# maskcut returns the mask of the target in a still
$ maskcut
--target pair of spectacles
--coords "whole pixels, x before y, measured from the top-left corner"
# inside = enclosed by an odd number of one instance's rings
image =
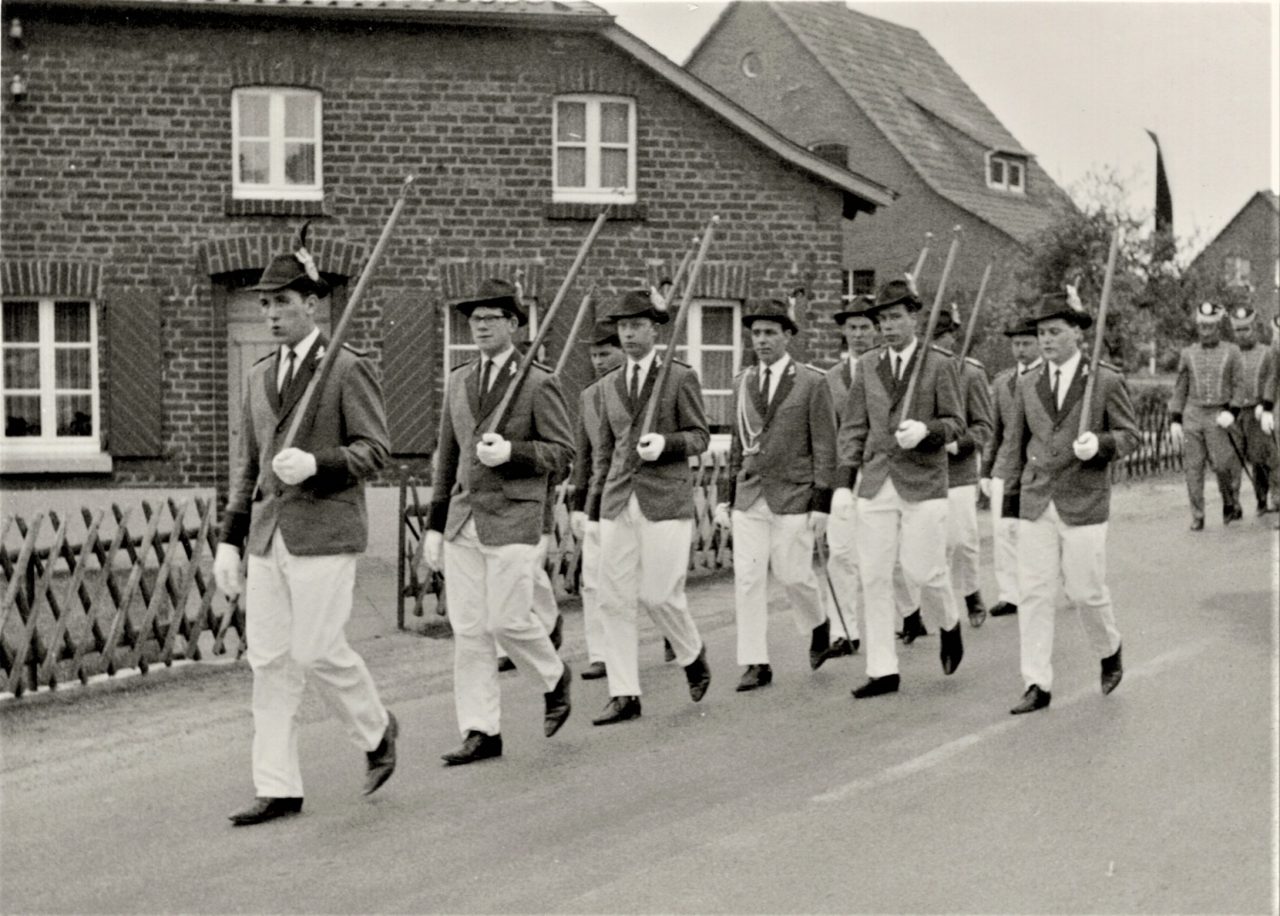
[[[510,320],[510,316],[505,314],[493,315],[477,315],[473,314],[468,318],[470,325],[479,327],[482,326],[492,326]]]

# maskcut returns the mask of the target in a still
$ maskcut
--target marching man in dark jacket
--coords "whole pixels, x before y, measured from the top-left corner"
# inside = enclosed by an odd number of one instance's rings
[[[767,641],[768,585],[769,573],[784,586],[799,631],[809,638],[809,662],[814,670],[822,664],[830,647],[830,626],[813,563],[814,541],[825,534],[835,465],[835,422],[825,375],[792,359],[787,348],[799,329],[786,304],[773,300],[754,307],[744,318],[759,363],[739,374],[734,385],[734,422],[728,473],[715,521],[722,529],[732,526],[738,663],[746,668],[736,689],[741,692],[767,686],[772,680]]]
[[[876,310],[884,346],[864,354],[857,363],[838,435],[838,464],[832,512],[846,511],[856,486],[859,566],[865,595],[866,683],[852,691],[855,697],[864,698],[895,692],[900,688],[894,629],[895,615],[894,568],[899,559],[909,590],[919,593],[922,607],[940,631],[940,660],[945,675],[953,674],[964,657],[958,606],[950,584],[946,551],[948,469],[945,445],[965,431],[956,361],[943,351],[930,348],[915,332],[920,301],[905,281],[888,282],[877,297]],[[909,404],[903,404],[914,364],[923,359],[917,387]]]
[[[706,450],[709,436],[699,381],[690,366],[674,360],[665,391],[656,406],[653,430],[645,432],[642,424],[665,358],[655,351],[658,325],[668,322],[668,312],[658,307],[656,294],[641,290],[627,293],[609,315],[617,329],[627,361],[603,379],[601,391],[602,423],[589,500],[600,505],[601,564],[599,594],[610,702],[592,724],[607,725],[641,716],[637,631],[637,607],[644,607],[669,642],[686,675],[691,697],[696,703],[704,697],[711,678],[704,644],[688,608],[685,586],[693,531],[693,476],[688,460]]]
[[[1122,679],[1121,641],[1107,584],[1105,563],[1110,494],[1110,462],[1131,452],[1138,444],[1138,431],[1124,377],[1115,369],[1100,363],[1090,405],[1088,432],[1078,434],[1090,363],[1080,348],[1084,332],[1093,322],[1073,295],[1053,294],[1043,296],[1035,322],[1045,363],[1019,381],[1012,419],[1000,446],[995,472],[1004,482],[1004,513],[1021,518],[1017,537],[1019,585],[1022,599],[1018,615],[1025,696],[1010,712],[1019,715],[1048,707],[1053,681],[1052,658],[1056,596],[1061,582],[1068,599],[1078,611],[1093,650],[1101,660],[1101,690],[1108,695]]]
[[[315,323],[315,310],[330,291],[301,238],[294,251],[274,258],[255,286],[267,325],[280,347],[252,367],[247,384],[241,451],[213,568],[218,587],[231,597],[240,593],[240,553],[248,552],[245,592],[247,657],[253,672],[253,775],[257,799],[252,806],[230,817],[236,826],[252,825],[301,811],[303,787],[298,758],[298,711],[308,674],[343,722],[348,736],[367,755],[366,795],[376,790],[391,776],[396,764],[397,722],[383,705],[364,661],[347,643],[344,630],[351,613],[357,558],[367,547],[368,527],[363,481],[385,464],[389,446],[380,383],[374,363],[348,347],[338,352],[292,448],[281,448],[294,414],[325,353],[327,343]]]
[[[517,390],[498,430],[484,431],[518,373],[520,357],[513,344],[514,333],[528,320],[514,288],[502,280],[484,281],[475,298],[454,306],[467,320],[480,357],[455,369],[448,379],[438,438],[428,530],[423,541],[423,559],[429,567],[444,571],[448,614],[454,637],[455,705],[463,746],[442,756],[447,765],[461,765],[501,755],[500,696],[495,638],[522,671],[532,675],[542,687],[545,701],[544,734],[553,736],[570,714],[570,670],[557,654],[544,621],[531,611],[550,482],[565,477],[572,452],[572,433],[561,389],[549,371],[535,363]]]

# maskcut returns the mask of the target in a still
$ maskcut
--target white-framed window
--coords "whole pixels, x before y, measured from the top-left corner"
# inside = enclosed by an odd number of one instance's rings
[[[450,306],[444,310],[445,337],[444,366],[445,379],[454,368],[475,358],[478,349],[472,341],[467,318]],[[516,331],[515,342],[518,347],[529,341],[537,334],[538,324],[538,309],[536,299],[526,296],[521,300],[529,317],[528,323]]]
[[[852,271],[841,271],[843,291],[841,301],[845,304],[852,303],[855,298],[862,295],[874,295],[875,289],[875,270],[854,270]]]
[[[1224,281],[1231,286],[1249,286],[1251,282],[1251,262],[1248,258],[1237,256],[1231,256],[1224,259]]]
[[[245,199],[288,199],[317,200],[323,198],[322,155],[322,97],[318,91],[295,88],[252,87],[235,89],[232,93],[232,151],[233,197]]]
[[[1021,194],[1025,193],[1026,177],[1026,161],[1024,157],[1005,154],[987,153],[987,185],[991,188]]]
[[[557,202],[589,203],[598,202],[636,203],[636,109],[634,99],[623,97],[580,94],[557,96],[554,105],[553,130],[554,159],[553,200]]]
[[[704,406],[712,438],[712,450],[727,449],[732,429],[733,377],[742,369],[743,337],[741,326],[741,302],[734,300],[704,299],[691,302],[685,330],[684,342],[676,347],[677,358],[688,363],[698,375],[702,388]]]
[[[0,384],[5,419],[2,439],[5,451],[14,453],[38,451],[51,454],[96,454],[100,452],[97,315],[95,306],[86,300],[18,299],[1,302],[0,345],[3,355],[3,375]]]

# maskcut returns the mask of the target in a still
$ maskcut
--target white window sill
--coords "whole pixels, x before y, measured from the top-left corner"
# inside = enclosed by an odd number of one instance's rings
[[[637,203],[638,197],[635,192],[621,194],[605,191],[601,192],[558,190],[553,190],[552,197],[552,203],[587,204],[599,205],[604,204],[629,205]]]
[[[113,471],[113,460],[110,454],[98,452],[75,453],[53,448],[39,450],[17,449],[11,446],[0,446],[0,474],[106,473]]]
[[[323,187],[304,190],[284,187],[276,188],[255,186],[251,188],[245,187],[233,187],[232,198],[236,200],[281,200],[320,201],[324,200],[324,191]]]

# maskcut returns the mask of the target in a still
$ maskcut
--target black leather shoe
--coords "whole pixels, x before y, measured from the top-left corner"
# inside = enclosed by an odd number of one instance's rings
[[[580,673],[580,678],[584,680],[591,680],[603,678],[607,676],[607,669],[604,662],[597,661],[592,663]]]
[[[881,677],[870,678],[862,685],[852,690],[852,694],[855,698],[862,699],[898,692],[900,684],[900,678],[898,674],[894,674]]]
[[[564,662],[564,672],[552,691],[544,693],[545,708],[544,723],[544,733],[546,737],[551,737],[556,733],[567,719],[571,710],[570,696],[571,672],[569,665]]]
[[[447,766],[463,765],[486,759],[501,757],[503,747],[501,734],[489,735],[478,731],[470,730],[459,749],[441,756]]]
[[[1205,526],[1205,522],[1203,517],[1197,517],[1192,519],[1190,526],[1190,530],[1194,532],[1203,530]]]
[[[563,614],[558,614],[554,625],[549,634],[550,641],[555,649],[560,650],[563,640]]]
[[[970,623],[973,628],[978,628],[982,626],[988,616],[988,612],[982,600],[980,593],[976,592],[964,597]]]
[[[1046,708],[1050,705],[1051,697],[1050,693],[1033,684],[1025,692],[1020,702],[1010,710],[1011,714],[1016,715],[1028,713]]]
[[[398,722],[394,714],[388,712],[388,722],[379,746],[367,754],[367,769],[363,795],[370,795],[384,784],[392,775],[396,767],[396,742],[398,735]]]
[[[834,658],[854,655],[860,646],[860,640],[855,640],[851,641],[844,637],[839,637],[831,643],[827,650],[825,650],[823,661]]]
[[[685,671],[691,698],[695,702],[699,702],[705,695],[711,679],[711,674],[706,657],[706,650],[704,644],[695,660],[685,667]]]
[[[825,620],[812,630],[811,641],[809,652],[809,659],[811,670],[817,670],[827,658],[826,652],[830,647],[830,620]]]
[[[300,813],[302,809],[303,797],[257,797],[252,805],[245,809],[228,816],[234,826],[249,826]]]
[[[611,698],[601,715],[592,720],[594,726],[600,726],[639,718],[641,714],[641,703],[638,696],[618,696]]]
[[[944,675],[951,675],[957,670],[964,655],[963,641],[960,626],[958,622],[951,630],[940,630],[940,658]]]
[[[504,656],[499,659],[497,669],[499,673],[503,673],[517,670],[516,669],[516,665],[510,658]]]
[[[1241,507],[1238,503],[1224,505],[1223,513],[1224,519],[1224,525],[1243,519],[1243,511]]]
[[[995,617],[1014,615],[1018,614],[1018,605],[1004,601],[1000,601],[994,606],[989,611],[990,616]]]
[[[745,671],[736,688],[736,692],[745,692],[769,685],[772,681],[772,672],[770,664],[754,664],[747,666]]]
[[[676,656],[675,652],[669,640],[664,638],[663,642],[664,652],[664,662],[671,662],[675,660]]]
[[[903,621],[902,641],[904,645],[909,645],[920,637],[927,636],[928,633],[923,623],[920,610],[918,609],[905,617]]]
[[[1103,695],[1110,694],[1120,683],[1123,677],[1122,648],[1118,646],[1114,654],[1101,660],[1101,671],[1100,682]]]

